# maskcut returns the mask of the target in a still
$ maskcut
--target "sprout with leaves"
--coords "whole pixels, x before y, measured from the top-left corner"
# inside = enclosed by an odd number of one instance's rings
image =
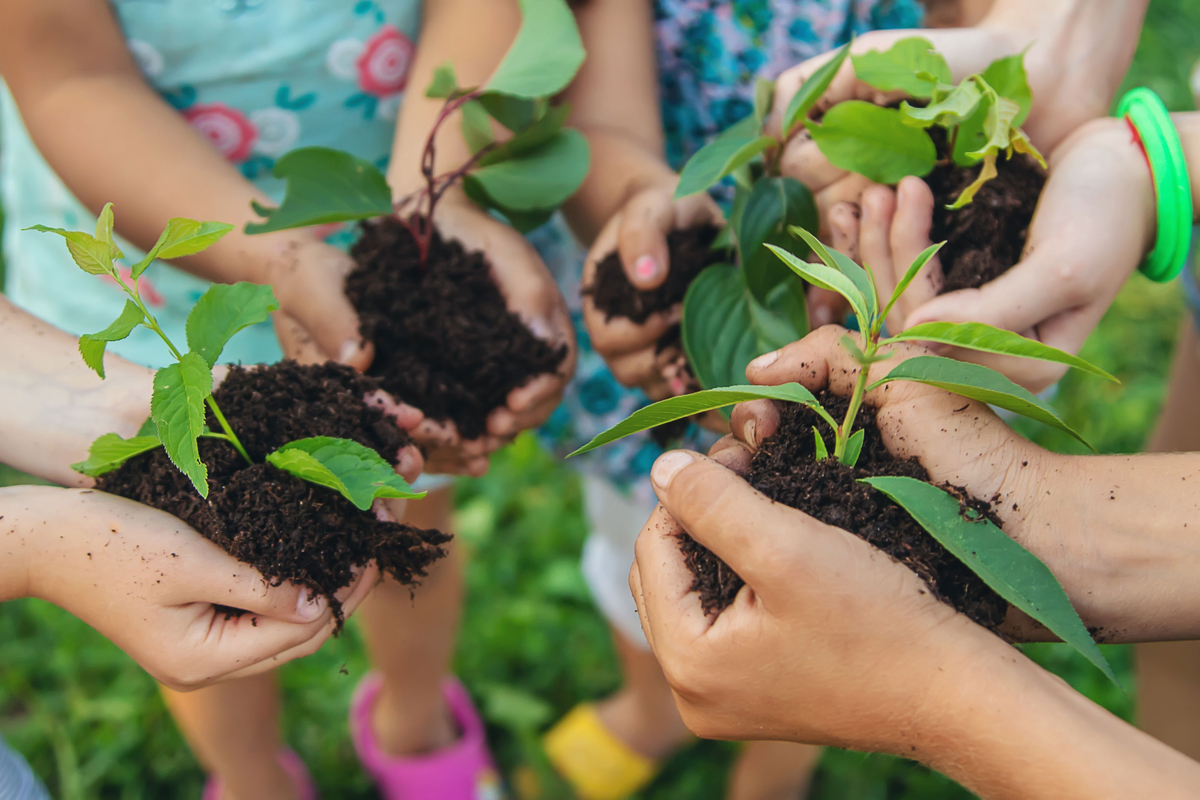
[[[200,457],[198,442],[203,437],[227,441],[249,465],[253,462],[213,396],[212,370],[229,340],[243,328],[265,321],[279,306],[270,287],[245,282],[212,285],[191,310],[186,321],[187,352],[183,352],[170,340],[142,299],[138,279],[155,259],[176,259],[201,252],[232,230],[232,225],[173,217],[151,250],[132,267],[129,282],[123,278],[115,262],[125,257],[114,241],[112,203],[102,210],[94,234],[36,225],[29,229],[62,235],[76,264],[87,273],[112,279],[128,297],[120,316],[104,330],[80,337],[79,349],[85,363],[104,379],[103,356],[108,343],[123,340],[139,325],[154,331],[165,344],[176,362],[155,372],[150,417],[137,436],[126,440],[114,432],[99,437],[90,447],[88,459],[71,467],[94,478],[116,469],[133,457],[161,446],[202,497],[209,497],[207,468]],[[291,442],[266,456],[267,463],[307,481],[336,490],[365,512],[376,498],[422,498],[378,453],[352,440],[316,437]],[[212,432],[206,423],[206,407],[222,430]]]
[[[1110,374],[1075,356],[1011,332],[979,323],[934,322],[917,325],[891,337],[883,337],[884,321],[894,304],[941,245],[930,246],[911,264],[886,304],[879,298],[873,273],[839,252],[829,250],[808,231],[792,227],[791,231],[802,238],[822,263],[808,263],[780,247],[766,245],[793,272],[814,285],[836,292],[846,299],[861,324],[861,344],[846,335],[840,341],[861,367],[843,420],[836,420],[808,389],[797,383],[772,386],[737,385],[707,390],[654,403],[639,410],[574,453],[579,454],[648,428],[746,401],[763,398],[803,404],[813,410],[827,429],[813,428],[817,459],[833,459],[850,468],[858,462],[865,433],[852,427],[868,391],[895,381],[911,381],[929,385],[996,406],[1057,428],[1084,442],[1047,403],[991,368],[933,355],[921,355],[901,361],[884,376],[870,382],[871,366],[892,357],[892,345],[902,342],[937,342],[982,352],[1057,362],[1115,381]],[[1036,619],[1116,680],[1056,579],[1041,561],[1012,540],[986,517],[962,512],[959,499],[931,484],[908,477],[872,477],[861,479],[905,509],[925,530],[1007,601]]]
[[[860,100],[845,101],[832,106],[820,122],[787,116],[784,129],[805,125],[825,157],[837,167],[861,174],[876,182],[893,186],[906,176],[926,177],[939,163],[935,143],[928,130],[936,126],[944,131],[950,158],[958,167],[982,166],[976,179],[960,193],[949,208],[957,209],[969,204],[982,185],[997,175],[997,158],[1002,151],[1010,159],[1016,152],[1030,155],[1045,169],[1046,161],[1020,127],[1031,111],[1032,97],[1021,54],[995,60],[981,73],[971,75],[955,86],[948,63],[926,38],[912,37],[900,40],[886,52],[874,50],[851,58],[857,78],[883,92],[901,91],[924,103],[918,106],[904,100],[898,108],[885,108]]]
[[[346,153],[325,147],[300,148],[285,155],[274,166],[273,175],[287,181],[286,194],[279,208],[253,206],[266,222],[247,224],[246,232],[253,234],[327,223],[362,220],[393,214],[408,228],[418,245],[421,261],[425,265],[434,234],[433,218],[438,203],[450,188],[461,182],[467,196],[484,209],[500,213],[516,228],[525,233],[543,224],[580,186],[589,168],[589,147],[581,132],[564,127],[570,108],[550,101],[570,83],[585,58],[582,41],[572,13],[563,0],[519,0],[524,20],[516,39],[485,87],[459,87],[453,66],[447,63],[436,70],[425,96],[446,101],[425,144],[421,165],[424,187],[395,202],[384,175],[375,165]],[[473,155],[458,168],[442,173],[435,172],[437,134],[454,112],[461,112],[461,128]],[[495,137],[493,121],[512,134],[502,142]]]

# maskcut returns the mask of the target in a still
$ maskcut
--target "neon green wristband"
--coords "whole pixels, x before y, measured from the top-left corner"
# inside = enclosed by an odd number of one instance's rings
[[[1156,93],[1146,88],[1134,88],[1120,100],[1117,113],[1125,118],[1135,133],[1149,164],[1155,191],[1157,215],[1157,232],[1155,246],[1139,268],[1147,278],[1157,282],[1167,282],[1178,276],[1186,264],[1190,247],[1193,222],[1193,201],[1189,177],[1180,139],[1166,108]]]

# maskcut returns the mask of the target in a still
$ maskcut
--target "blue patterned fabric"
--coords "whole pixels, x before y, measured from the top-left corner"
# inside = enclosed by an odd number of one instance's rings
[[[0,800],[50,800],[48,793],[21,756],[9,748],[2,737],[0,737]]]

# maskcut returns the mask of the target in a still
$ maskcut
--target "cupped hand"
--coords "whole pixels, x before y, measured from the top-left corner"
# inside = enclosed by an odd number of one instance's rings
[[[706,192],[674,200],[675,182],[674,178],[638,192],[607,222],[589,251],[584,269],[583,286],[594,283],[598,264],[614,253],[618,254],[629,282],[639,290],[655,289],[666,280],[670,267],[667,238],[671,232],[705,224],[724,225],[721,210]],[[677,346],[658,351],[657,342],[681,317],[681,305],[652,315],[640,325],[625,317],[608,317],[597,309],[591,297],[583,296],[584,320],[594,349],[604,358],[615,378],[624,386],[640,388],[654,400],[688,392],[687,381],[679,368],[684,356]]]
[[[54,508],[52,523],[26,526],[25,544],[33,549],[29,561],[29,593],[53,603],[84,620],[124,650],[161,683],[178,690],[192,690],[219,681],[256,674],[316,651],[336,628],[328,601],[290,583],[272,587],[256,570],[236,560],[172,515],[125,499],[95,491],[36,487],[13,487],[0,492],[18,497],[23,506]],[[359,571],[355,583],[336,594],[347,617],[367,595],[379,576],[373,563]],[[230,618],[218,606],[244,609],[247,613]]]

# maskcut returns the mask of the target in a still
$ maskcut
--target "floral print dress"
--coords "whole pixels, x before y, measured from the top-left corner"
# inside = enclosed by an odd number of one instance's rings
[[[339,148],[385,167],[391,148],[400,100],[406,87],[420,23],[421,0],[111,0],[129,47],[149,83],[251,181],[278,200],[284,185],[270,175],[276,159],[294,147],[320,145]],[[3,238],[9,297],[27,310],[76,335],[101,330],[120,313],[125,299],[115,285],[105,286],[75,267],[60,239],[21,229],[37,223],[70,229],[89,229],[95,218],[72,195],[42,159],[24,129],[10,93],[0,90],[0,198],[6,214]],[[187,312],[209,284],[161,262],[141,278],[141,292],[171,338],[182,342]],[[255,363],[276,361],[282,355],[269,322],[239,333],[224,352],[222,361]],[[139,327],[128,340],[111,345],[112,350],[136,362],[161,367],[170,356],[153,333]],[[143,254],[123,241],[127,267]]]

